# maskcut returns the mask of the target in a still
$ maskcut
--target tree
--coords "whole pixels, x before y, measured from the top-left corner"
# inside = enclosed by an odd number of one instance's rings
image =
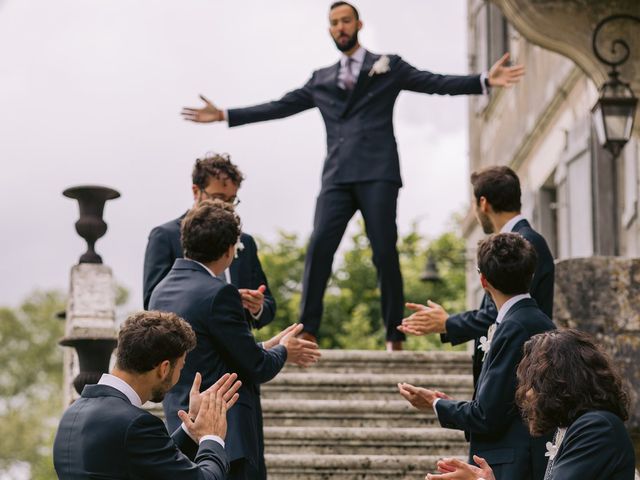
[[[381,349],[384,345],[384,335],[377,282],[377,274],[371,260],[371,250],[361,221],[358,229],[351,238],[351,246],[343,256],[331,278],[325,295],[323,320],[319,334],[320,345],[324,348]],[[423,303],[430,299],[442,304],[449,311],[461,311],[465,305],[464,241],[456,231],[448,232],[429,242],[420,236],[414,227],[411,232],[399,239],[398,247],[404,280],[405,297],[411,301]],[[271,324],[258,331],[257,337],[263,341],[297,320],[300,300],[301,284],[305,250],[297,236],[280,232],[279,238],[273,245],[260,240],[261,260],[278,305],[277,317]],[[425,284],[419,280],[428,254],[437,259],[442,281],[436,284]],[[438,335],[423,337],[408,338],[407,349],[434,349],[451,348],[441,343]]]
[[[65,308],[65,297],[60,291],[34,292],[16,309],[0,308],[0,364],[4,366],[0,379],[0,472],[21,465],[30,470],[30,478],[35,480],[55,478],[51,448],[58,418],[62,409],[62,349],[57,345],[64,332],[64,322],[54,316]]]

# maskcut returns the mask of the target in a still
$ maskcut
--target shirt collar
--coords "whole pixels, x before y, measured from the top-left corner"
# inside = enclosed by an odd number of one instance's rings
[[[366,51],[361,45],[351,56],[352,60],[360,67],[363,63],[366,55]],[[350,57],[343,53],[340,60],[342,67],[346,66],[346,61]]]
[[[525,220],[525,218],[522,214],[518,214],[507,222],[502,228],[499,233],[508,233],[512,232],[516,224],[522,220]]]
[[[531,298],[531,295],[527,293],[528,294],[523,294],[517,295],[511,298],[505,302],[499,310],[496,320],[496,324],[500,324],[509,311],[515,304],[524,299]]]
[[[106,385],[111,387],[117,390],[122,393],[128,398],[132,405],[141,408],[142,404],[141,400],[139,396],[136,392],[130,385],[120,378],[110,374],[105,373],[101,377],[98,384],[102,385]]]
[[[212,277],[217,278],[217,277],[207,266],[200,262],[190,259],[190,260],[199,265],[203,267]]]

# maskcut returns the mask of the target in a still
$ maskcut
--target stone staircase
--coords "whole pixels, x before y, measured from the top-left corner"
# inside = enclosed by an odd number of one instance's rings
[[[270,480],[326,480],[423,479],[426,473],[434,471],[435,460],[443,456],[466,457],[468,449],[463,433],[440,428],[433,412],[418,412],[399,396],[396,385],[400,382],[436,387],[455,398],[468,399],[472,392],[471,363],[466,352],[396,352],[325,350],[318,365],[306,370],[288,365],[274,380],[262,387],[262,404],[264,420],[265,454]]]
[[[433,412],[421,412],[412,408],[397,392],[397,383],[406,382],[421,386],[438,388],[456,399],[470,399],[472,392],[471,361],[467,352],[397,352],[342,350],[323,350],[320,362],[309,370],[287,365],[275,379],[261,387],[265,442],[265,453],[269,480],[378,480],[383,479],[422,480],[428,472],[434,472],[435,462],[443,456],[467,457],[468,447],[462,432],[440,428]],[[162,417],[162,405],[148,404],[153,413]]]

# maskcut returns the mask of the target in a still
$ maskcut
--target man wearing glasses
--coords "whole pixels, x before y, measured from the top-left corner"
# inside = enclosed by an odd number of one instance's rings
[[[253,237],[242,232],[237,257],[219,278],[237,287],[241,295],[246,317],[252,327],[259,328],[271,322],[275,316],[276,306],[275,301],[268,288],[268,284],[257,254],[257,247]],[[195,206],[205,199],[219,199],[236,207],[240,202],[237,194],[244,178],[238,167],[231,162],[228,154],[212,154],[196,161],[192,174],[192,189]],[[184,257],[180,240],[180,225],[186,213],[178,218],[154,228],[150,233],[145,254],[143,281],[143,305],[147,310],[153,290],[168,273],[171,269],[175,260]]]

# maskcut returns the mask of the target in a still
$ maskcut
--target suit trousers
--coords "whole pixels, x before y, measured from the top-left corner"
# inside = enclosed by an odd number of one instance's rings
[[[396,243],[397,239],[396,212],[399,185],[392,182],[377,181],[359,183],[324,185],[317,199],[314,220],[314,227],[306,254],[300,315],[300,319],[305,331],[317,336],[323,312],[323,298],[331,272],[334,256],[350,220],[357,210],[361,210],[373,254],[373,262],[378,272],[378,282],[381,293],[381,305],[387,340],[392,341],[404,340],[405,336],[395,328],[402,322],[404,310],[403,286]]]

